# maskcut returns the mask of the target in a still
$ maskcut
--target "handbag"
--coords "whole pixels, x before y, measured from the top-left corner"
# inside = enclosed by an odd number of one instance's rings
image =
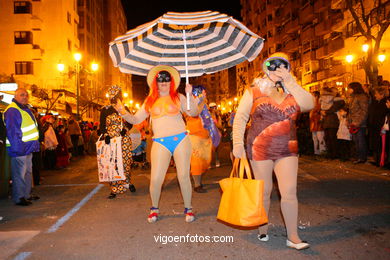
[[[111,138],[109,144],[106,144],[104,139],[100,141],[102,134],[96,143],[97,158],[98,172],[99,182],[110,182],[114,181],[125,180],[126,178],[124,174],[123,160],[122,151],[122,144],[121,146],[122,137],[120,136]]]
[[[240,159],[236,158],[229,178],[222,179],[219,183],[222,190],[223,191],[219,207],[217,218],[220,220],[233,225],[247,227],[258,226],[268,222],[268,219],[263,204],[263,200],[264,180],[256,180],[252,178],[250,167],[247,159],[244,157]],[[244,173],[246,173],[247,179],[244,179]],[[234,177],[235,173],[237,173],[239,177]]]

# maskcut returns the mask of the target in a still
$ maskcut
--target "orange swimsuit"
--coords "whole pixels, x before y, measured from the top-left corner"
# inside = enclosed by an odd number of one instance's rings
[[[151,117],[152,119],[159,118],[166,115],[169,116],[175,116],[179,114],[180,112],[180,105],[174,102],[170,96],[164,96],[159,98],[158,98],[151,108],[150,111]]]

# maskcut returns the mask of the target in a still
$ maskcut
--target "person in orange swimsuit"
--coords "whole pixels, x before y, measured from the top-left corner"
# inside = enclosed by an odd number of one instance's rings
[[[182,112],[190,116],[195,116],[199,114],[196,100],[190,95],[190,110],[186,110],[186,99],[184,95],[178,93],[177,89],[180,82],[180,74],[174,67],[163,65],[159,65],[152,68],[147,75],[147,82],[150,88],[150,92],[144,103],[134,116],[124,109],[122,104],[118,102],[116,109],[127,122],[134,124],[138,124],[150,116],[152,129],[154,135],[151,151],[151,172],[150,191],[152,202],[151,211],[147,221],[151,223],[158,221],[159,207],[159,201],[163,182],[172,156],[176,164],[177,174],[184,202],[184,210],[186,223],[194,221],[195,217],[193,213],[191,204],[192,190],[189,171],[190,171],[190,160],[192,150],[185,123],[182,117]],[[188,83],[185,88],[185,92],[190,94],[193,87]]]
[[[274,171],[278,181],[279,190],[281,194],[281,208],[287,231],[287,238],[286,245],[298,250],[307,248],[310,246],[306,241],[302,241],[298,235],[297,229],[298,221],[298,204],[296,192],[298,165],[298,147],[296,135],[296,120],[298,113],[311,110],[314,106],[314,97],[299,85],[290,72],[291,67],[286,54],[278,53],[264,61],[263,67],[266,77],[256,78],[251,88],[247,89],[240,101],[233,124],[233,156],[240,158],[247,155],[251,163],[255,178],[264,180],[264,207],[268,215],[272,185],[272,175]],[[258,239],[264,242],[269,240],[268,231],[268,224],[259,227]],[[252,120],[247,132],[246,153],[244,146],[244,136],[249,116]]]

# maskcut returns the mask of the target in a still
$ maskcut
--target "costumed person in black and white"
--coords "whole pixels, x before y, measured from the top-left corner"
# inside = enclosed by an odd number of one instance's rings
[[[131,139],[129,133],[130,129],[132,128],[132,124],[125,122],[115,109],[113,106],[117,103],[118,100],[122,100],[122,91],[120,87],[115,85],[108,88],[108,93],[110,101],[110,105],[103,108],[101,112],[100,119],[100,133],[104,138],[106,143],[109,144],[111,138],[115,137],[122,136],[122,147],[123,163],[124,173],[127,179],[123,180],[110,182],[111,192],[108,198],[113,199],[119,194],[124,193],[128,187],[131,192],[136,192],[135,186],[131,182],[131,166],[132,162],[131,145]]]

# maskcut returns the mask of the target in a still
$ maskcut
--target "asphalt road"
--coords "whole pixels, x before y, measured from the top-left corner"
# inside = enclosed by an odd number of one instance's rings
[[[270,215],[270,242],[261,242],[256,239],[257,229],[235,229],[217,221],[216,216],[220,199],[219,180],[229,175],[231,166],[226,157],[220,168],[212,168],[203,178],[208,193],[203,194],[193,193],[193,205],[197,219],[194,223],[184,222],[183,205],[174,168],[170,168],[165,181],[160,204],[161,218],[157,223],[149,224],[146,219],[149,212],[150,202],[148,189],[149,179],[149,171],[136,170],[133,175],[134,183],[138,189],[136,193],[128,192],[111,201],[106,198],[109,193],[108,186],[97,183],[96,162],[94,156],[86,156],[71,164],[68,169],[57,171],[43,172],[44,180],[42,185],[35,188],[35,193],[42,197],[30,207],[19,207],[12,204],[11,200],[0,200],[0,216],[4,217],[0,222],[0,259],[284,259],[390,259],[390,172],[367,164],[358,166],[337,161],[316,160],[308,156],[300,158],[298,186],[300,236],[311,243],[311,248],[300,252],[285,246],[286,236],[280,209],[279,198],[276,184],[273,191]]]

